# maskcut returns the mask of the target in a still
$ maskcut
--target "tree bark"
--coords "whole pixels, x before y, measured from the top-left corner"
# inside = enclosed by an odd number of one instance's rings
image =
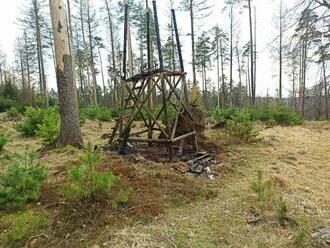
[[[74,89],[75,87],[73,79],[72,60],[70,53],[70,43],[68,33],[68,27],[66,18],[67,14],[63,0],[49,0],[54,35],[54,39],[56,60],[56,74],[59,97],[59,104],[61,120],[60,133],[57,142],[58,146],[74,145],[79,147],[83,145],[83,140],[79,124],[79,116],[77,95]]]
[[[217,100],[218,108],[220,108],[221,104],[220,86],[220,59],[219,42],[219,37],[216,37],[216,52],[217,68],[217,97],[218,95]]]
[[[192,51],[192,61],[193,79],[193,84],[194,86],[197,85],[196,77],[196,73],[195,56],[195,43],[194,20],[194,15],[193,0],[190,0],[189,4],[190,12],[190,17],[191,33]]]
[[[252,103],[254,106],[255,102],[255,97],[254,78],[254,54],[253,35],[253,30],[252,17],[251,0],[248,0],[249,17],[250,35],[250,75],[251,93],[252,94],[251,97]]]
[[[221,70],[222,86],[222,107],[224,108],[226,104],[226,87],[225,82],[224,65],[224,59],[223,48],[222,39],[220,39],[220,52],[221,66]]]
[[[233,96],[233,4],[231,4],[230,11],[230,83],[230,104],[233,108],[234,105]]]
[[[242,107],[242,79],[241,64],[239,51],[238,47],[238,43],[236,47],[237,60],[238,66],[239,82],[238,90],[239,96],[239,107]]]
[[[39,75],[39,82],[40,90],[43,96],[44,103],[44,107],[47,108],[49,107],[48,95],[47,88],[45,73],[44,68],[43,55],[42,48],[41,35],[39,19],[39,12],[37,0],[33,0],[34,11],[35,23],[36,32],[37,50],[38,63]]]
[[[323,77],[324,84],[325,96],[325,107],[326,119],[329,119],[329,104],[328,93],[328,89],[326,73],[326,68],[324,58],[322,61]]]
[[[118,99],[117,89],[118,87],[116,71],[116,62],[115,47],[114,40],[113,25],[112,18],[109,5],[109,0],[105,0],[106,7],[108,16],[109,25],[110,37],[111,49],[112,67],[112,78],[114,83],[113,88],[113,99],[114,105],[117,105]],[[141,62],[142,64],[142,61]]]
[[[32,103],[33,101],[33,92],[31,86],[31,77],[30,68],[29,55],[28,42],[26,33],[24,30],[24,46],[26,63],[27,77],[27,82],[28,92],[27,92],[29,96],[28,98]]]
[[[89,59],[92,76],[93,84],[92,90],[93,98],[93,102],[94,106],[96,106],[98,105],[97,94],[97,83],[95,66],[94,57],[93,46],[92,44],[93,40],[91,26],[90,6],[91,5],[88,5],[87,8],[87,14],[88,26],[89,44],[90,55],[90,59]]]
[[[282,0],[280,2],[280,36],[279,53],[279,98],[281,101],[282,97],[282,47],[283,33],[282,16]]]

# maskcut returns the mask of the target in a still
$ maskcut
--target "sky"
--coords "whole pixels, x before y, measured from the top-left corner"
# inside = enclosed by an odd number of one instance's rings
[[[274,17],[278,9],[279,0],[254,0],[253,3],[256,7],[257,27],[257,52],[258,56],[257,63],[257,95],[266,95],[268,90],[270,95],[275,95],[276,90],[278,83],[278,69],[277,62],[272,58],[270,50],[270,45],[278,32],[276,28]],[[0,28],[1,32],[0,39],[0,49],[7,54],[9,63],[13,61],[14,53],[14,46],[15,40],[20,33],[20,29],[17,23],[17,18],[19,17],[22,4],[26,4],[31,0],[16,0],[6,1],[2,0],[0,3]],[[207,19],[202,21],[198,24],[197,33],[209,29],[216,24],[218,24],[225,29],[229,31],[229,24],[228,11],[223,11],[224,4],[224,0],[209,0],[213,7],[213,13]],[[177,12],[178,24],[182,34],[183,52],[185,62],[185,66],[189,77],[191,76],[191,43],[188,34],[190,30],[189,17],[187,13]],[[236,12],[236,18],[239,28],[237,32],[240,44],[245,44],[249,39],[248,18],[247,11],[240,13]],[[159,11],[159,17],[162,29],[168,20],[168,4],[169,0],[157,0]],[[56,88],[54,73],[54,69],[52,68],[53,62],[48,62],[48,76],[49,88]],[[288,82],[284,84],[284,94],[287,95],[290,89],[290,84],[289,79],[285,76],[284,80]],[[216,68],[211,72],[209,72],[209,77],[216,83]],[[97,9],[100,6],[101,0],[93,0]],[[289,6],[295,2],[295,0],[286,0],[285,3]],[[235,68],[234,80],[237,77],[237,73]],[[234,68],[238,66],[234,63]],[[178,3],[178,0],[173,1]],[[163,40],[167,37],[162,37]]]

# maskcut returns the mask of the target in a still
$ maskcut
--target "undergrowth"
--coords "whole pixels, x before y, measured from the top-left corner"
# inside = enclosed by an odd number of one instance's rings
[[[63,193],[67,198],[75,200],[78,199],[90,199],[99,194],[107,194],[112,187],[116,185],[118,178],[110,172],[101,172],[97,170],[97,166],[101,159],[101,152],[99,148],[95,149],[89,142],[86,147],[85,151],[81,158],[81,164],[73,167],[69,171],[69,181],[65,188]]]
[[[4,150],[3,149],[8,142],[8,138],[6,134],[0,132],[0,152]]]
[[[14,213],[7,215],[0,218],[0,242],[7,247],[28,247],[24,246],[28,238],[34,234],[39,233],[45,230],[50,225],[50,221],[45,217],[37,214],[32,211],[26,211],[22,212]]]
[[[106,122],[110,121],[115,118],[119,116],[119,108],[109,108],[102,106],[90,106],[88,107],[82,108],[80,111],[80,115],[84,118],[90,119],[93,120],[106,121]]]
[[[224,122],[226,123],[234,118],[237,114],[241,112],[248,113],[251,121],[260,121],[264,122],[268,124],[283,125],[298,125],[302,124],[303,120],[302,116],[295,112],[287,106],[283,105],[269,105],[265,106],[255,106],[247,107],[242,109],[236,108],[223,108],[225,109],[216,108],[210,112],[214,119],[219,122]]]
[[[60,119],[58,109],[54,107],[51,107],[47,109],[28,107],[26,110],[24,120],[19,124],[15,126],[16,130],[28,136],[34,136],[36,135],[42,138],[46,142],[50,143],[54,142],[58,135],[60,126]]]
[[[253,122],[251,121],[250,114],[246,112],[238,112],[233,116],[231,120],[228,121],[228,126],[227,128],[231,136],[239,138],[241,141],[248,142],[257,137],[258,133],[254,128],[253,126]]]
[[[21,209],[28,203],[37,201],[40,197],[42,185],[47,176],[47,173],[44,167],[36,161],[36,154],[33,152],[26,152],[25,156],[24,161],[16,162],[8,167],[0,176],[0,209],[11,210]]]

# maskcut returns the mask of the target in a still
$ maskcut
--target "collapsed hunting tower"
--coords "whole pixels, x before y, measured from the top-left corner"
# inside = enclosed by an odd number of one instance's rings
[[[117,139],[119,146],[119,153],[126,154],[129,143],[146,143],[150,146],[153,144],[162,144],[168,148],[170,158],[173,158],[173,150],[175,145],[179,145],[179,150],[182,151],[186,139],[193,140],[193,147],[198,150],[197,134],[194,128],[194,118],[189,109],[189,104],[185,73],[179,36],[175,12],[172,8],[172,20],[175,33],[180,70],[176,71],[172,69],[164,68],[156,1],[153,1],[153,9],[158,55],[158,65],[152,65],[151,42],[150,34],[151,16],[149,8],[147,8],[146,18],[147,20],[147,55],[148,59],[146,68],[138,74],[127,79],[127,45],[129,41],[128,8],[128,4],[125,5],[124,38],[122,74],[121,83],[121,109],[119,118],[116,119],[116,124],[110,138],[110,145]],[[132,131],[133,123],[138,120],[143,121],[143,126],[134,133]],[[184,131],[178,131],[178,126],[185,126]]]

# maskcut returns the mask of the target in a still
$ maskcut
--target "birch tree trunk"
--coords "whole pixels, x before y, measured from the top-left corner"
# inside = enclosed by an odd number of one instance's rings
[[[57,142],[58,146],[74,145],[79,147],[83,145],[83,140],[79,124],[79,116],[77,96],[73,79],[72,60],[70,52],[70,44],[68,32],[67,15],[63,0],[49,0],[54,36],[56,63],[56,74],[59,99],[59,104],[61,120],[60,133]]]

